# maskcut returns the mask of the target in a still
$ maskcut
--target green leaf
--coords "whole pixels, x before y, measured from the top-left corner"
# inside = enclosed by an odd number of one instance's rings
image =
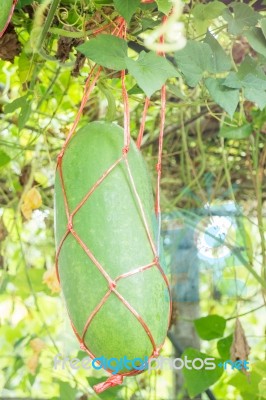
[[[170,12],[173,6],[173,4],[171,0],[156,0],[156,2],[158,6],[158,10],[166,15],[168,15]]]
[[[19,0],[16,6],[17,9],[20,9],[28,5],[32,4],[34,0],[23,0]],[[37,1],[35,0],[38,3],[42,2],[40,1],[42,0],[37,0]]]
[[[108,104],[107,112],[105,117],[107,121],[112,121],[115,119],[116,111],[116,103],[115,98],[111,90],[110,90],[103,84],[99,82],[98,85],[98,87],[102,93],[103,93],[107,100]]]
[[[32,74],[34,66],[34,65],[28,57],[25,52],[22,52],[19,57],[18,60],[18,73],[20,80],[21,84],[26,83],[24,82],[30,81]]]
[[[96,63],[104,67],[115,70],[122,70],[127,68],[126,63],[128,46],[126,41],[120,38],[107,34],[101,34],[96,37],[77,47],[77,50]]]
[[[7,21],[12,7],[13,1],[14,0],[6,0],[2,2],[1,3],[0,23],[0,32],[3,30]]]
[[[27,95],[21,97],[16,99],[12,102],[8,104],[4,107],[4,111],[6,114],[11,113],[20,108],[21,110],[18,119],[18,126],[19,130],[23,129],[23,128],[28,120],[31,113],[31,104],[29,100],[27,100]]]
[[[266,38],[266,18],[264,18],[260,20],[260,25],[265,38]]]
[[[188,360],[193,360],[198,359],[205,360],[211,358],[214,360],[212,361],[216,366],[214,369],[206,369],[206,366],[200,369],[191,369],[183,368],[182,370],[184,377],[186,387],[188,391],[189,397],[193,398],[207,389],[213,384],[221,377],[223,373],[223,369],[217,366],[219,362],[220,360],[210,356],[195,349],[191,348],[187,348],[182,355],[183,361],[186,356]],[[199,367],[199,361],[195,364]]]
[[[231,357],[230,350],[233,340],[233,334],[219,340],[217,343],[217,349],[220,355],[223,360],[229,360]]]
[[[129,23],[133,15],[136,11],[138,7],[140,4],[140,0],[114,0],[114,4],[116,9],[123,18]]]
[[[234,128],[234,127],[225,126],[225,125],[222,127],[219,133],[219,136],[222,137],[229,139],[239,140],[248,138],[251,134],[252,132],[252,128],[251,124],[245,124],[245,125],[238,127]]]
[[[8,154],[7,154],[2,150],[0,148],[0,167],[1,167],[9,163],[11,159]]]
[[[129,95],[142,94],[144,93],[142,89],[136,84],[129,90],[128,89],[128,93]]]
[[[254,363],[252,363],[252,371],[256,371],[255,372],[263,377],[266,377],[266,361],[257,361]]]
[[[208,44],[195,41],[189,40],[186,45],[184,49],[176,52],[174,56],[176,61],[179,68],[183,74],[188,85],[192,87],[195,87],[201,79],[204,72],[212,69],[212,50]]]
[[[223,12],[226,7],[222,2],[218,1],[215,0],[207,4],[196,4],[194,8],[193,6],[192,13],[194,17],[194,18],[199,19],[211,20],[220,16]]]
[[[263,378],[262,378],[258,385],[259,395],[260,397],[265,399],[266,397],[266,381],[265,377]]]
[[[231,66],[231,63],[230,58],[225,52],[221,45],[219,43],[209,31],[208,31],[204,40],[204,42],[208,44],[209,45],[211,49],[213,54],[212,53],[213,58],[212,59],[213,63],[211,72],[217,73],[225,71],[230,70]]]
[[[206,4],[196,4],[194,8],[193,6],[192,12],[194,19],[195,26],[198,34],[201,35],[205,33],[210,25],[212,20],[216,18],[221,15],[223,11],[226,7],[222,2],[218,1],[213,1]]]
[[[113,0],[94,0],[95,4],[100,5],[106,5],[113,4]]]
[[[246,75],[242,78],[242,86],[245,88],[252,88],[260,90],[266,90],[266,76],[259,71],[258,69],[254,69],[253,72],[251,72]]]
[[[256,25],[258,21],[261,17],[259,13],[255,12],[251,7],[244,3],[233,3],[232,7],[234,12],[234,16],[227,8],[223,14],[224,19],[228,22],[228,32],[234,35],[240,35],[244,29],[251,27]]]
[[[142,31],[146,31],[148,29],[153,29],[154,27],[159,25],[160,23],[160,21],[159,20],[155,21],[151,19],[145,18],[141,18],[140,22],[142,27]]]
[[[71,387],[69,383],[60,381],[59,383],[60,391],[60,399],[69,400],[75,400],[76,396],[76,391],[75,389]]]
[[[20,97],[16,99],[10,103],[6,104],[4,108],[4,111],[7,115],[8,113],[12,113],[16,110],[23,107],[25,104],[27,97],[27,95]]]
[[[16,293],[20,295],[24,299],[30,296],[31,294],[27,277],[28,276],[34,291],[36,293],[40,292],[44,292],[50,296],[57,296],[57,294],[52,294],[48,287],[43,281],[44,270],[42,269],[32,268],[27,270],[27,276],[24,269],[18,271],[16,275],[8,275],[9,282],[13,284],[15,288]]]
[[[250,373],[249,377],[247,380],[247,376],[240,372],[238,372],[231,377],[228,382],[228,384],[233,386],[237,388],[240,392],[242,394],[249,394],[253,396],[252,399],[257,399],[256,395],[258,394],[258,385],[261,380],[261,376],[254,371],[252,370]]]
[[[256,27],[252,29],[245,32],[245,35],[249,43],[254,50],[259,53],[266,57],[266,39],[262,31],[262,29]]]
[[[170,84],[168,84],[168,88],[169,92],[173,94],[178,98],[184,100],[186,100],[186,96],[181,91],[178,86]]]
[[[258,66],[257,62],[251,57],[247,55],[239,67],[238,71],[237,73],[240,79],[242,79],[248,74],[253,72]]]
[[[205,340],[210,340],[221,337],[223,336],[226,325],[226,320],[222,317],[218,315],[207,315],[209,316],[204,317],[194,320],[194,324],[197,332],[200,337],[201,338]]]
[[[27,100],[23,106],[22,105],[21,111],[19,115],[18,122],[18,126],[19,130],[23,129],[29,118],[31,113],[31,103],[28,101]]]
[[[130,74],[136,79],[137,83],[145,93],[149,97],[157,90],[161,88],[168,78],[173,77],[179,75],[175,69],[170,62],[163,57],[157,55],[153,52],[145,53],[147,52],[141,52],[137,61],[135,61],[129,58],[126,61],[127,67]]]
[[[239,89],[242,87],[242,82],[237,73],[235,72],[230,72],[225,79],[223,85],[230,88]]]
[[[245,88],[244,91],[244,95],[246,99],[253,102],[257,104],[260,110],[263,110],[266,106],[266,91],[261,90],[257,89],[249,88]]]
[[[219,105],[232,117],[237,107],[239,100],[239,90],[233,89],[228,88],[224,86],[224,81],[225,80],[221,79],[208,78],[205,82],[207,88],[213,100]]]
[[[238,72],[233,72],[229,73],[224,82],[224,85],[231,88],[248,88],[262,90],[266,90],[266,77],[263,71],[259,66],[255,60],[248,56],[247,56],[240,66]]]

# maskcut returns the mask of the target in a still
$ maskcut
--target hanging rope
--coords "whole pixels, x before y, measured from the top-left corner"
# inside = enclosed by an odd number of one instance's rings
[[[94,65],[87,79],[81,104],[76,117],[57,160],[57,169],[59,173],[67,219],[67,229],[58,247],[56,258],[56,270],[59,283],[60,279],[58,265],[59,257],[62,247],[68,235],[72,235],[106,280],[108,284],[108,289],[102,299],[90,315],[86,322],[81,335],[77,331],[71,320],[72,328],[80,344],[80,348],[88,353],[91,358],[95,360],[96,356],[90,350],[85,343],[85,337],[89,327],[93,319],[106,302],[111,294],[114,294],[133,315],[138,321],[147,335],[151,343],[153,350],[149,358],[157,357],[164,343],[157,345],[149,328],[143,319],[127,300],[120,294],[116,288],[118,281],[140,273],[151,268],[157,268],[165,281],[168,290],[170,301],[169,323],[170,325],[171,306],[172,308],[170,289],[166,276],[159,262],[159,247],[155,245],[152,234],[149,227],[145,213],[130,167],[128,160],[128,153],[130,150],[130,115],[128,95],[126,88],[125,77],[125,71],[121,72],[122,93],[124,109],[124,146],[122,149],[122,154],[104,173],[94,184],[73,211],[70,210],[66,193],[62,165],[62,161],[67,147],[75,131],[85,106],[90,95],[96,84],[102,69],[103,68]],[[99,186],[120,163],[125,164],[133,194],[140,213],[153,254],[153,259],[150,263],[118,276],[114,279],[112,279],[101,264],[79,236],[75,230],[73,219],[76,214]],[[160,213],[160,193],[158,189],[158,185],[160,185],[161,167],[158,168],[161,164],[165,110],[166,105],[165,100],[166,96],[165,87],[163,87],[161,92],[162,104],[160,133],[159,150],[157,169],[158,173],[156,199],[155,206],[157,217]],[[99,393],[111,387],[122,383],[125,376],[133,376],[141,373],[142,371],[138,369],[124,373],[112,375],[104,382],[94,386],[94,390]],[[126,39],[126,24],[123,18],[119,17],[116,21],[116,26],[112,34],[122,38]],[[144,130],[146,116],[150,99],[146,99],[138,140],[138,146],[140,148]],[[111,374],[113,371],[107,369]]]

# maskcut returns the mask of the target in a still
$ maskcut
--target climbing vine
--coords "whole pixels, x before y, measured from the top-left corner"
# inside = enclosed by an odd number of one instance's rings
[[[1,206],[0,211],[0,328],[2,343],[0,386],[1,396],[81,399],[97,398],[91,388],[103,378],[86,371],[73,372],[70,368],[56,372],[52,365],[55,354],[62,352],[67,341],[71,343],[71,354],[78,355],[74,339],[69,333],[54,268],[55,256],[53,232],[53,195],[56,158],[72,126],[81,103],[85,82],[95,63],[101,67],[97,84],[84,106],[79,123],[80,128],[90,121],[106,120],[123,126],[123,103],[120,71],[126,70],[125,83],[129,98],[131,136],[137,140],[145,106],[147,113],[141,146],[155,187],[161,112],[160,89],[166,84],[166,119],[162,157],[161,201],[167,263],[169,268],[173,251],[169,242],[171,221],[188,224],[195,233],[193,240],[197,245],[205,243],[204,235],[208,227],[208,239],[217,240],[204,211],[218,209],[222,219],[227,206],[233,203],[235,232],[225,240],[219,237],[215,247],[229,249],[230,256],[218,262],[206,258],[207,251],[201,251],[200,302],[203,317],[191,322],[202,341],[202,353],[220,359],[231,357],[230,350],[237,348],[234,338],[237,332],[243,339],[242,349],[253,365],[248,385],[244,372],[238,371],[231,374],[209,374],[203,386],[202,375],[184,374],[186,389],[191,397],[210,388],[217,398],[262,400],[265,395],[265,363],[263,352],[264,341],[266,257],[265,227],[266,41],[266,9],[263,1],[223,1],[57,0],[11,0],[5,2],[0,17],[0,114],[1,118],[0,155],[1,180],[0,191]],[[150,398],[167,398],[166,382],[171,380],[171,372],[155,373],[138,377],[108,393],[117,399]],[[125,19],[127,28],[125,37],[111,35]],[[199,350],[188,348],[183,355],[197,356]],[[169,341],[165,348],[165,355],[172,355]],[[209,328],[215,323],[217,330],[213,333]]]

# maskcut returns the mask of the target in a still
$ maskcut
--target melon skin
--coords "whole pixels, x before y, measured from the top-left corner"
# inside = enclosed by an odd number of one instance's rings
[[[4,0],[1,5],[0,22],[0,33],[3,30],[8,20],[9,16],[10,13],[12,8],[13,2],[13,0]]]
[[[73,219],[73,228],[113,280],[122,274],[151,263],[155,258],[146,233],[140,211],[131,186],[124,158],[102,182],[75,215]],[[90,189],[109,167],[122,156],[123,140],[123,129],[112,123],[93,122],[80,129],[67,146],[62,161],[62,173],[70,212],[74,210]],[[150,339],[141,324],[115,294],[111,293],[106,302],[94,317],[88,328],[84,341],[88,349],[97,357],[103,356],[109,359],[113,357],[120,359],[126,355],[128,359],[150,357],[153,349]],[[61,248],[58,259],[58,270],[62,289],[69,316],[76,330],[80,336],[89,317],[109,289],[107,281],[70,232]],[[167,286],[159,269],[155,266],[144,271],[118,281],[116,289],[137,312],[143,319],[150,330],[157,346],[163,343],[167,333],[170,308],[170,300]],[[141,154],[132,140],[127,158],[133,178],[144,209],[149,229],[154,240],[154,204],[149,176]],[[67,229],[67,220],[59,172],[57,168],[55,183],[55,235],[57,249]]]

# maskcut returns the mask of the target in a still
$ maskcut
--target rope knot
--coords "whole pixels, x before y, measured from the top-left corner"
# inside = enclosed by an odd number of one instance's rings
[[[73,227],[73,222],[72,215],[70,215],[69,218],[68,222],[67,227],[69,231],[72,231]]]
[[[157,256],[155,256],[154,261],[155,264],[158,264],[159,262],[159,257]]]
[[[110,290],[112,290],[116,288],[116,282],[115,281],[111,281],[110,283],[109,281],[109,286]]]
[[[158,357],[159,355],[159,351],[160,353],[159,349],[155,349],[153,352],[152,356],[154,357]]]
[[[58,155],[57,157],[57,161],[59,164],[62,160],[64,154],[64,150],[63,148],[59,154]]]
[[[160,173],[161,171],[161,163],[157,163],[156,168],[157,172]]]
[[[129,146],[127,145],[123,147],[122,152],[123,156],[127,156],[126,155],[129,151]]]
[[[93,386],[93,390],[94,389],[96,393],[100,393],[106,390],[111,387],[115,386],[120,385],[123,383],[123,376],[118,374],[117,375],[113,375],[109,377],[106,381]]]
[[[80,349],[84,351],[86,351],[86,347],[84,343],[82,342],[80,342]]]

